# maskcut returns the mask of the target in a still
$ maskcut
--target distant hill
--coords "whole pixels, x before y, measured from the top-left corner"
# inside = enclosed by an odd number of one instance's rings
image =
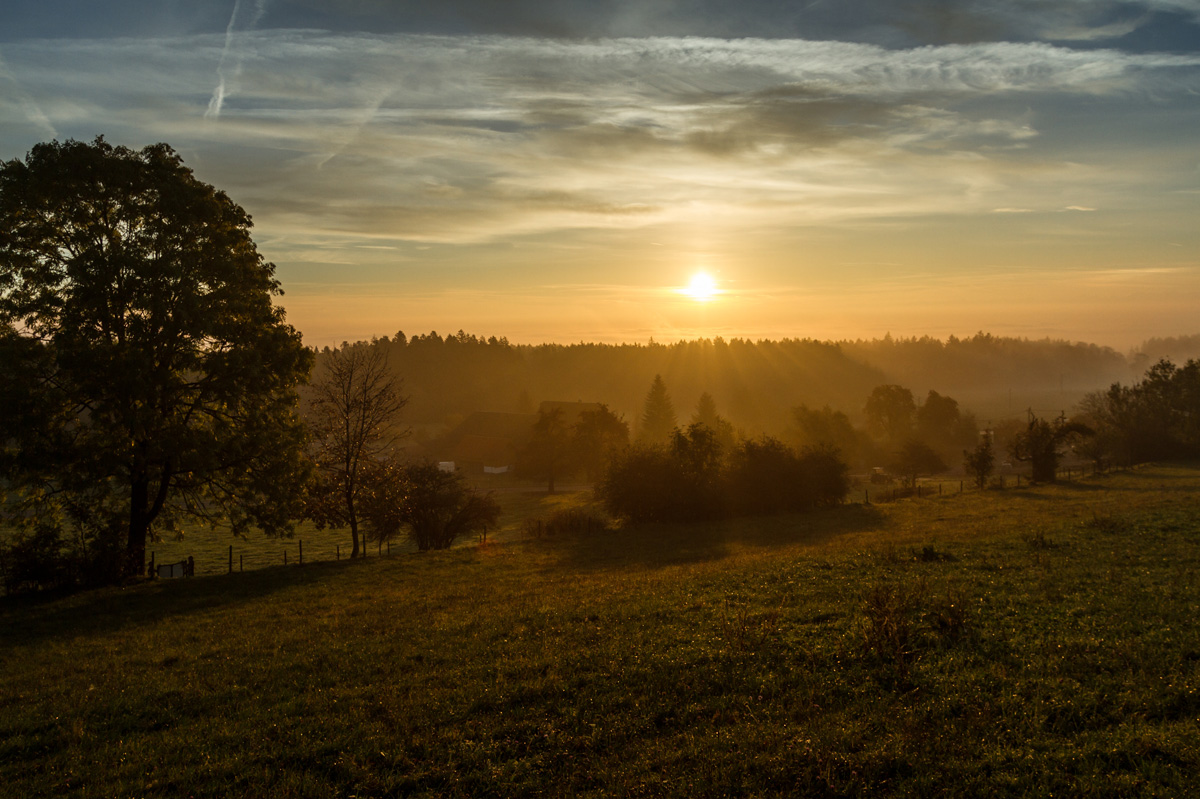
[[[461,332],[443,337],[435,332],[411,337],[402,334],[357,345],[383,348],[411,400],[404,414],[407,424],[454,426],[476,411],[530,414],[545,400],[605,403],[636,428],[644,398],[655,375],[662,375],[682,424],[690,419],[702,392],[712,394],[719,413],[747,434],[778,433],[790,426],[790,410],[800,404],[816,407],[828,405],[859,421],[866,397],[875,386],[891,382],[909,388],[920,400],[931,389],[952,397],[984,419],[1020,415],[1027,407],[1044,413],[1068,411],[1088,392],[1136,380],[1150,363],[1165,355],[1182,362],[1193,353],[1200,353],[1200,336],[1150,340],[1129,357],[1108,347],[1079,342],[998,337],[983,332],[967,338],[891,338],[835,342],[806,339],[759,340],[714,338],[663,344],[569,344],[515,345],[502,338],[485,338]]]

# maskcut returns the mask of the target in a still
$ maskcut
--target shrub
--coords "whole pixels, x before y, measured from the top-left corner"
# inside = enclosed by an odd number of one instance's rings
[[[433,462],[402,466],[389,466],[382,468],[374,475],[372,488],[363,504],[363,517],[375,540],[389,540],[403,530],[420,551],[449,548],[461,536],[472,533],[484,533],[495,526],[499,515],[499,506],[490,495],[480,495],[467,485],[463,477],[456,473],[443,472]]]
[[[657,521],[674,521],[688,518],[690,514],[685,498],[689,493],[682,465],[663,446],[635,445],[616,457],[597,487],[597,493],[609,514],[636,522]]]
[[[8,545],[0,548],[0,569],[6,592],[12,594],[42,589],[51,589],[75,583],[74,560],[66,549],[59,530],[52,527],[43,527],[17,537]]]
[[[742,514],[761,514],[798,511],[842,502],[849,488],[848,468],[834,449],[827,447],[807,448],[799,454],[779,441],[768,437],[740,442],[723,464],[713,434],[701,425],[692,425],[687,432],[676,431],[670,449],[643,445],[631,448],[615,460],[596,490],[610,514],[634,521],[686,521],[721,516],[727,511]]]
[[[822,507],[836,505],[843,502],[849,489],[849,470],[847,465],[842,459],[838,450],[828,446],[806,447],[800,454],[802,485],[806,487],[806,499],[811,506]]]
[[[591,508],[574,507],[556,510],[547,519],[537,518],[527,519],[525,525],[527,534],[531,537],[539,539],[545,536],[554,536],[568,534],[591,534],[606,531],[609,527],[609,522],[602,514]]]
[[[738,512],[749,514],[764,514],[803,509],[809,505],[805,483],[805,471],[801,460],[795,451],[774,438],[765,437],[755,440],[745,439],[735,447],[729,458],[725,484],[731,507]]]

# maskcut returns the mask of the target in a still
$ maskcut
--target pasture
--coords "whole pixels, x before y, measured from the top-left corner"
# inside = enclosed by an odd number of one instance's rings
[[[0,797],[244,796],[253,797],[568,795],[673,796],[722,795],[1179,796],[1191,791],[1200,762],[1200,592],[1200,469],[1161,465],[1067,484],[850,505],[815,514],[619,529],[596,535],[524,540],[522,521],[587,495],[513,495],[502,537],[444,552],[320,562],[63,596],[0,600]]]

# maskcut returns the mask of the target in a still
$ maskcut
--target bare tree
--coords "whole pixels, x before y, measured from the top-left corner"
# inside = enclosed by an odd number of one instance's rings
[[[319,478],[310,492],[309,515],[320,526],[349,527],[352,538],[351,558],[365,554],[365,546],[361,551],[359,537],[360,503],[372,473],[408,432],[398,428],[396,419],[409,400],[400,393],[401,381],[389,370],[385,350],[365,345],[349,345],[332,351],[318,362],[318,377],[311,384],[310,423],[314,439],[314,459]]]

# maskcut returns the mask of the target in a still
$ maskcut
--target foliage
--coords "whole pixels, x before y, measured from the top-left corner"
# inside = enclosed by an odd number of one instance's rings
[[[570,445],[574,462],[582,469],[588,480],[594,482],[600,479],[616,453],[629,445],[629,428],[627,423],[609,409],[607,405],[601,404],[598,409],[582,411],[572,433]]]
[[[158,143],[137,152],[98,139],[90,145],[73,141],[36,145],[25,159],[0,164],[0,392],[0,428],[8,433],[0,457],[0,477],[8,482],[7,516],[11,523],[56,526],[77,541],[97,569],[116,545],[122,554],[101,579],[141,574],[151,528],[172,529],[186,516],[227,523],[240,532],[253,524],[269,533],[288,531],[307,471],[301,453],[305,432],[296,415],[296,384],[307,375],[313,359],[271,298],[281,293],[272,265],[263,260],[250,237],[251,218],[223,193],[197,180],[168,145]]]
[[[360,515],[358,506],[381,459],[393,453],[395,443],[402,434],[396,428],[396,421],[407,400],[400,394],[400,382],[388,368],[385,351],[355,344],[331,351],[322,361],[320,371],[311,384],[308,413],[313,442],[313,460],[318,474],[306,493],[306,515],[320,526],[349,527],[352,538],[351,558],[360,557],[359,527]]]
[[[371,489],[363,498],[363,517],[374,540],[391,540],[402,532],[422,551],[446,549],[463,536],[485,532],[495,527],[499,516],[499,506],[491,496],[478,494],[457,472],[442,472],[434,462],[405,465],[386,464],[373,471]]]
[[[0,545],[0,574],[7,594],[14,594],[37,589],[53,589],[74,584],[78,581],[74,570],[79,565],[78,560],[63,541],[61,530],[54,526],[43,526],[19,533],[14,539]]]
[[[849,463],[859,463],[863,454],[860,439],[860,434],[852,425],[848,416],[843,412],[834,410],[827,405],[820,409],[814,409],[802,404],[792,410],[792,418],[796,425],[795,439],[800,447],[824,447],[838,451]]]
[[[563,421],[561,408],[540,409],[529,440],[518,455],[515,467],[518,476],[546,480],[548,493],[554,493],[556,478],[571,470],[573,458],[571,432]]]
[[[892,442],[899,441],[911,435],[916,408],[915,401],[911,391],[899,385],[889,384],[875,387],[867,399],[864,410],[869,432],[878,437]]]
[[[525,522],[525,531],[529,537],[537,539],[564,535],[593,534],[603,532],[609,529],[609,522],[603,515],[593,508],[587,507],[568,507],[557,509],[546,518],[527,518]]]
[[[1060,458],[1065,454],[1059,449],[1074,437],[1092,435],[1091,427],[1078,422],[1066,422],[1060,419],[1052,423],[1037,417],[1031,417],[1025,430],[1014,439],[1009,453],[1017,460],[1029,462],[1031,466],[1031,478],[1033,482],[1055,482],[1057,475],[1057,469]]]
[[[655,444],[665,443],[677,425],[677,419],[673,404],[661,375],[656,375],[645,398],[638,438],[642,443]]]
[[[715,401],[709,392],[703,392],[698,401],[696,410],[691,419],[691,425],[701,425],[712,431],[717,442],[723,450],[728,451],[735,445],[735,432],[732,423],[718,413]]]
[[[717,518],[729,512],[746,515],[799,511],[841,503],[848,489],[848,469],[835,450],[823,447],[807,448],[799,454],[774,438],[743,440],[728,454],[724,453],[711,430],[695,423],[686,430],[675,430],[670,448],[635,446],[617,458],[596,491],[612,515],[635,521],[682,521]]]
[[[939,473],[947,470],[948,466],[937,452],[927,444],[914,439],[909,439],[903,443],[891,466],[892,471],[902,476],[910,487],[915,487],[918,478],[923,475],[929,475]]]
[[[945,458],[951,456],[964,446],[968,446],[977,439],[979,433],[977,423],[973,414],[961,412],[957,401],[951,397],[942,395],[936,391],[930,390],[924,403],[916,411],[916,438],[927,444]]]
[[[1083,403],[1084,419],[1097,430],[1096,440],[1089,453],[1099,465],[1111,458],[1128,465],[1147,461],[1200,455],[1200,361],[1190,360],[1181,368],[1168,361],[1162,360],[1148,369],[1142,381],[1131,386],[1112,385],[1106,392],[1089,395]]]
[[[696,507],[690,503],[698,492],[694,485],[689,484],[683,465],[672,451],[663,446],[637,443],[613,458],[608,470],[596,488],[597,495],[611,515],[637,522],[683,521],[700,517]]]
[[[807,447],[799,453],[771,436],[758,439],[743,440],[729,455],[725,480],[728,504],[741,514],[753,515],[801,511],[842,502],[848,489],[848,470],[834,449],[826,447]]]
[[[808,507],[831,507],[843,503],[850,487],[849,469],[837,449],[826,446],[814,446],[801,449],[800,454],[802,490],[807,499]]]
[[[970,451],[963,450],[965,472],[980,490],[985,489],[989,479],[994,470],[995,458],[990,436],[984,436],[975,449]]]

